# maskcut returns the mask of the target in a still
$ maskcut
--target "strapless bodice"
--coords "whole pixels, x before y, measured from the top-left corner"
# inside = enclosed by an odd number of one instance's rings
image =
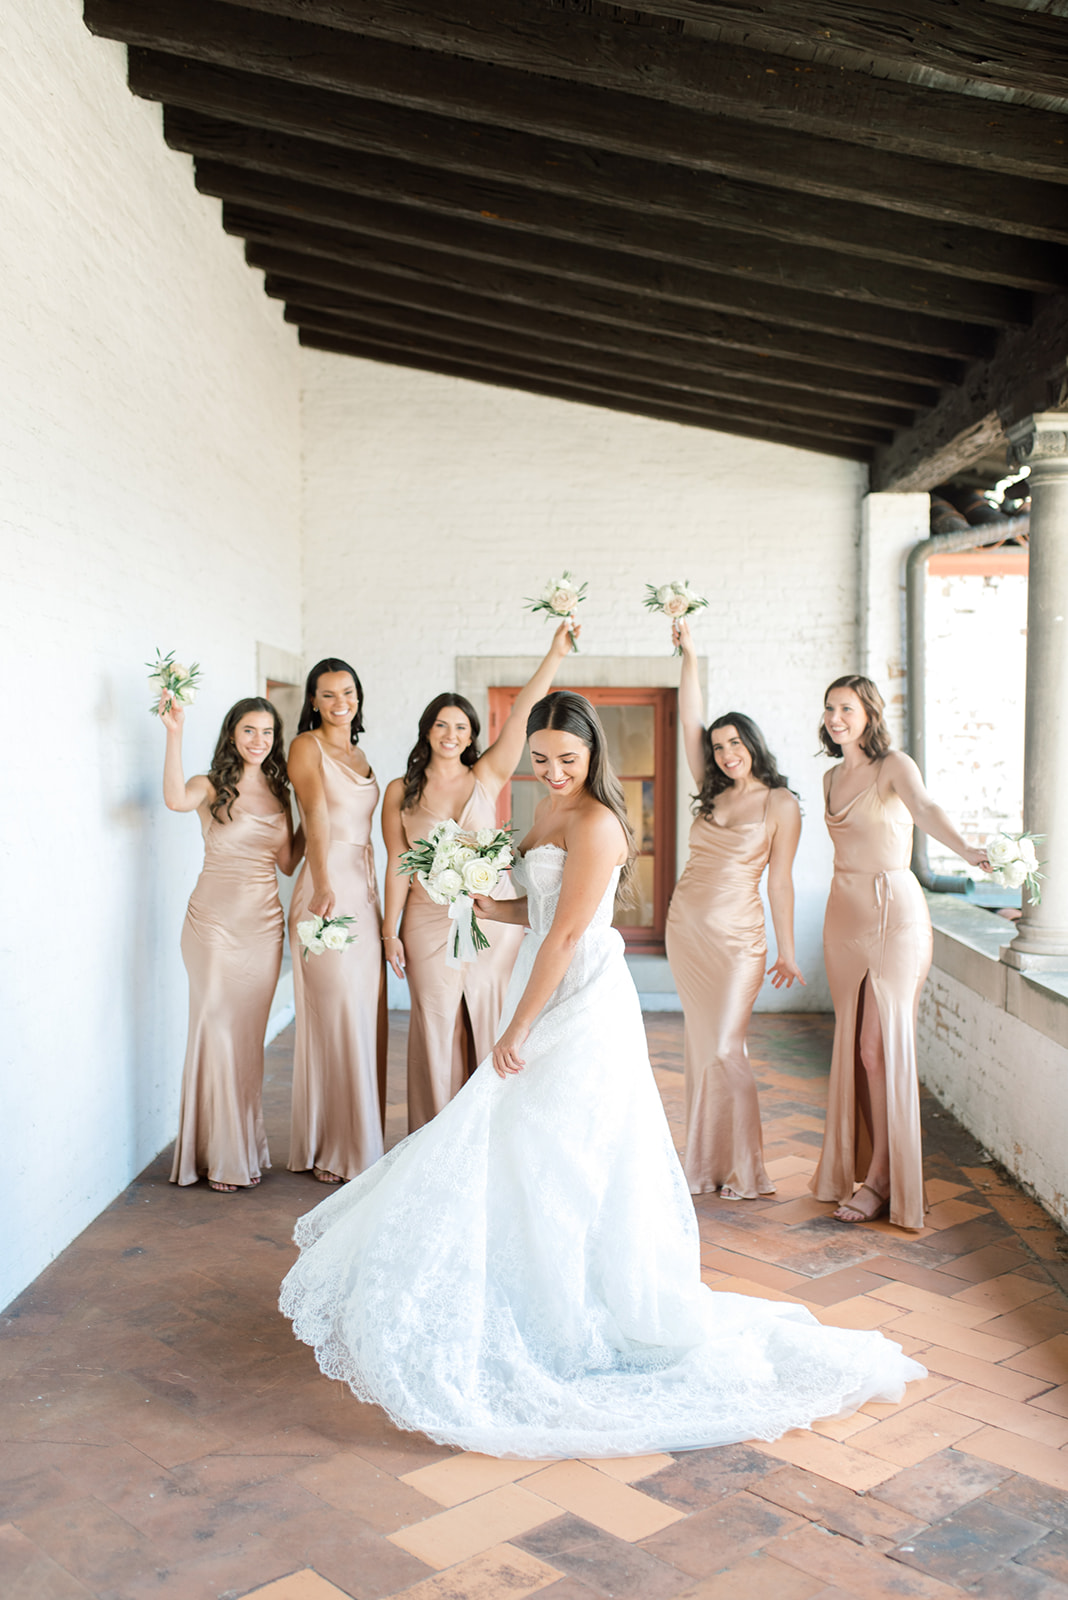
[[[521,889],[526,891],[528,899],[528,919],[531,931],[541,938],[548,932],[556,912],[567,854],[563,848],[552,844],[542,844],[534,847],[516,861],[513,871],[513,878]],[[585,941],[611,927],[615,900],[621,868],[617,867],[613,871],[602,899],[582,937]]]

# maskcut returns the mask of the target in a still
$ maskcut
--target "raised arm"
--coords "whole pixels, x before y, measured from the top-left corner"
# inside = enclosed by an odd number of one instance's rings
[[[786,789],[772,790],[770,802],[773,831],[768,873],[768,895],[776,941],[776,960],[767,971],[775,988],[790,987],[795,980],[805,987],[805,981],[796,963],[794,937],[794,892],[792,869],[800,836],[801,824],[800,807],[795,797]]]
[[[199,775],[187,781],[184,776],[182,757],[182,738],[185,713],[183,707],[163,693],[160,700],[159,718],[166,731],[166,743],[163,780],[163,798],[168,809],[178,812],[191,812],[215,799],[215,790],[206,775]]]
[[[494,1069],[502,1078],[523,1069],[522,1045],[534,1021],[564,978],[577,944],[601,902],[615,866],[619,864],[624,842],[619,822],[606,807],[597,806],[581,814],[569,824],[565,836],[567,850],[560,895],[552,925],[541,944],[525,988],[510,1023],[494,1047],[493,1057]]]
[[[494,744],[475,763],[473,771],[491,798],[495,799],[504,785],[512,776],[522,756],[526,735],[526,720],[533,706],[548,693],[560,663],[571,650],[572,625],[565,621],[556,630],[548,652],[534,674],[517,696],[511,712]],[[581,625],[576,625],[573,630],[576,639],[581,631]]]
[[[399,979],[405,977],[406,957],[399,930],[410,887],[410,878],[400,870],[400,856],[408,849],[401,816],[404,788],[404,780],[398,777],[388,784],[384,795],[382,811],[382,829],[388,857],[384,894],[383,939],[386,959]]]
[[[892,750],[884,757],[880,777],[904,802],[918,828],[954,852],[971,865],[982,870],[989,870],[990,865],[985,848],[968,846],[943,809],[937,805],[926,789],[916,763],[904,751]]]
[[[288,759],[289,775],[300,805],[305,833],[305,852],[313,890],[308,910],[313,915],[332,916],[335,908],[335,894],[329,879],[328,856],[331,836],[329,814],[322,779],[322,756],[313,733],[298,734],[292,745]]]
[[[687,763],[699,790],[705,778],[705,740],[704,711],[698,673],[696,650],[688,621],[684,617],[673,624],[672,632],[673,642],[683,651],[678,698],[679,715]]]

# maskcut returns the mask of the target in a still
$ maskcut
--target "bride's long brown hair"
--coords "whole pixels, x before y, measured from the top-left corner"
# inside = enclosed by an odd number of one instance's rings
[[[558,690],[537,702],[529,714],[526,725],[526,735],[545,730],[568,732],[580,739],[590,751],[589,767],[584,786],[593,797],[613,813],[623,829],[627,845],[627,860],[622,870],[617,893],[625,897],[633,874],[637,851],[634,833],[628,817],[622,786],[608,758],[606,734],[593,705],[583,696],[569,690]]]
[[[245,717],[255,712],[268,712],[273,718],[274,734],[271,749],[262,764],[262,770],[270,789],[285,810],[289,809],[289,783],[284,751],[283,724],[277,709],[269,700],[261,697],[250,697],[239,701],[226,713],[207,777],[215,789],[215,798],[208,809],[216,820],[223,820],[219,814],[225,805],[228,820],[232,820],[232,808],[245,765],[236,747],[234,736],[236,729]]]

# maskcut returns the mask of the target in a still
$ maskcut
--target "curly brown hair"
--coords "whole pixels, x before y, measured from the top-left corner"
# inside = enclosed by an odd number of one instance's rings
[[[224,718],[207,777],[215,789],[215,798],[209,808],[213,817],[218,820],[232,820],[232,808],[245,765],[236,747],[234,736],[237,727],[244,718],[254,712],[267,712],[273,717],[274,735],[271,749],[262,764],[262,770],[270,789],[285,810],[289,809],[289,782],[284,751],[283,724],[277,708],[268,700],[260,696],[241,699],[231,707]],[[224,806],[227,813],[226,819],[219,816]]]
[[[853,690],[863,707],[867,717],[867,726],[860,742],[864,754],[872,761],[880,760],[891,749],[891,737],[884,718],[885,703],[875,683],[865,675],[849,674],[835,679],[825,691],[824,702],[832,690],[841,688]],[[822,717],[819,728],[819,739],[825,753],[836,758],[842,758],[842,748],[833,741],[825,726],[825,721]]]
[[[406,810],[416,805],[421,798],[425,788],[427,771],[432,753],[429,741],[429,733],[441,712],[447,707],[454,706],[468,719],[472,740],[459,757],[463,766],[472,767],[479,758],[480,719],[474,707],[464,696],[445,692],[435,697],[426,707],[419,720],[417,741],[409,753],[404,781],[402,809]]]
[[[787,778],[779,772],[776,761],[769,749],[759,727],[745,713],[727,712],[708,725],[703,737],[704,763],[704,779],[699,794],[693,798],[692,809],[695,816],[711,816],[716,798],[727,789],[733,787],[733,782],[716,762],[713,750],[713,732],[726,727],[734,727],[751,757],[753,777],[768,789],[785,788],[796,795],[789,785]]]

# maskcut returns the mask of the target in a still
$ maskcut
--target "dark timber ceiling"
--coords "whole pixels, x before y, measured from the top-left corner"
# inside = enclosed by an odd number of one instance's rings
[[[194,156],[197,188],[222,200],[223,228],[247,240],[245,253],[307,346],[869,461],[875,488],[928,488],[999,447],[1005,428],[1029,412],[1068,405],[1068,20],[1004,0],[763,0],[648,0],[641,11],[582,0],[84,0],[91,31],[128,44],[130,89],[163,105],[167,143]]]

